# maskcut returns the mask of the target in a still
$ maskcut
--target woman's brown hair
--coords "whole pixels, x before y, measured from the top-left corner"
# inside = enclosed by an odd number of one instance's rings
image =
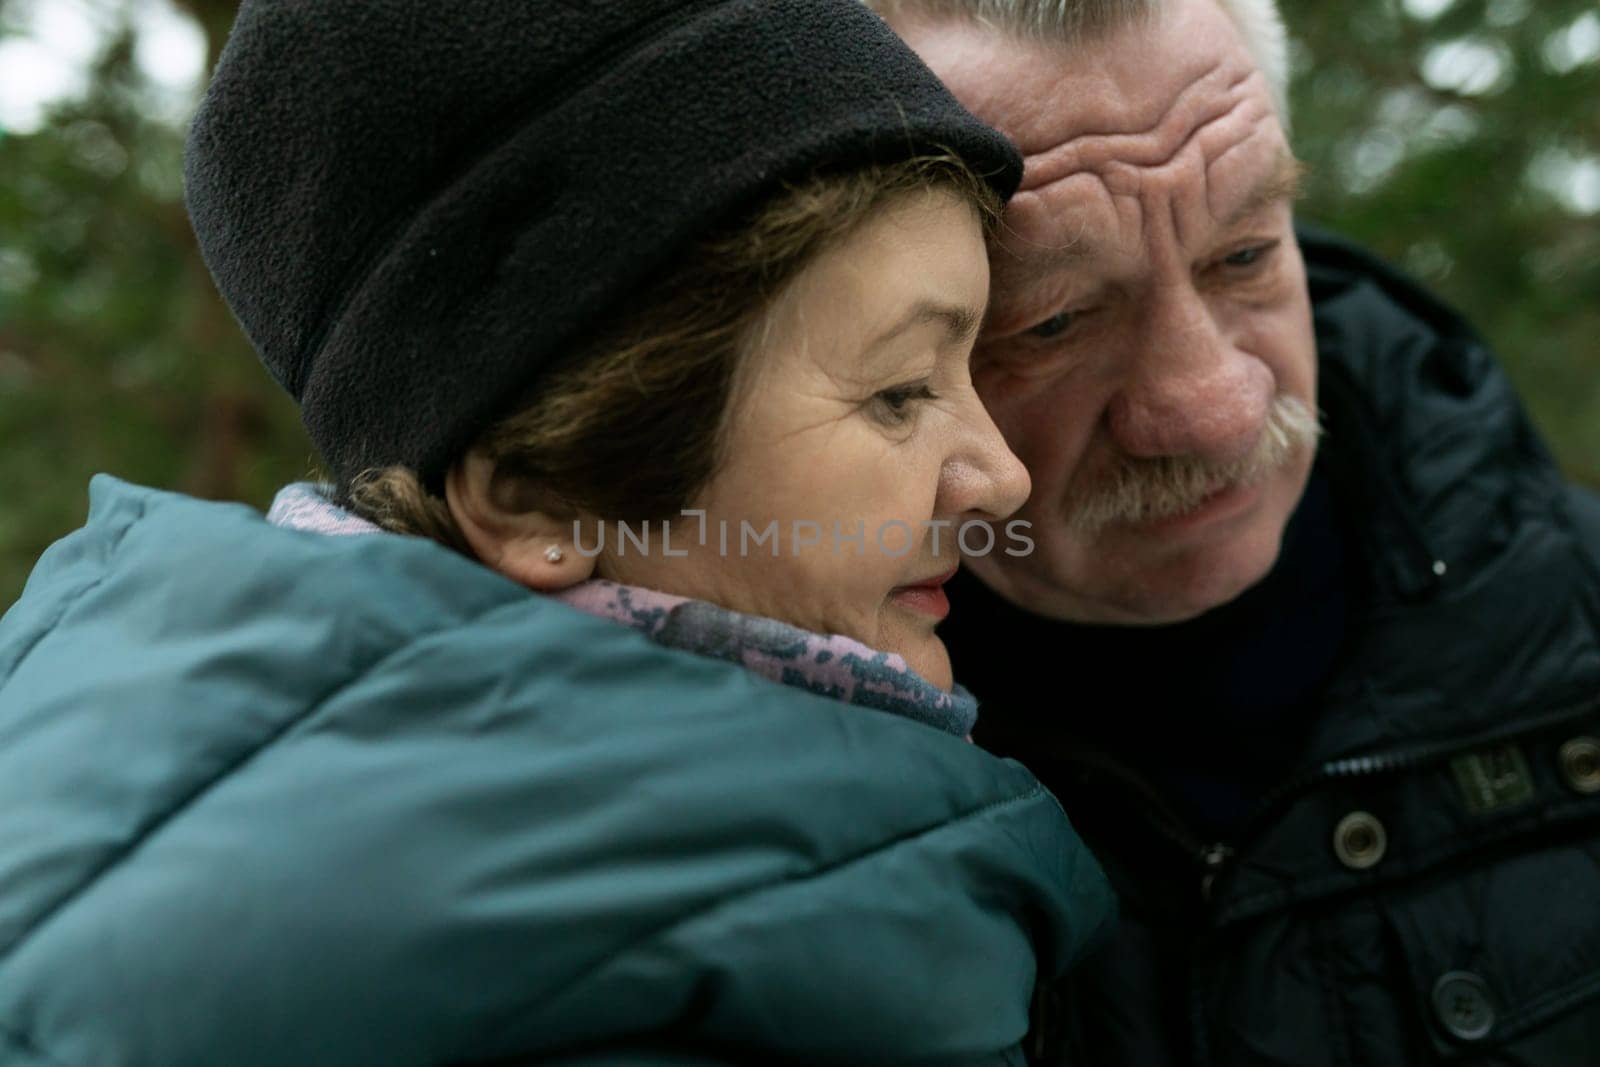
[[[785,186],[751,215],[692,246],[669,275],[641,296],[640,305],[578,357],[540,382],[534,395],[484,432],[471,446],[495,462],[495,477],[515,478],[533,489],[544,510],[559,514],[585,513],[614,521],[637,522],[675,517],[714,475],[737,371],[776,296],[823,248],[848,236],[896,197],[924,190],[948,190],[974,206],[988,231],[997,223],[1001,204],[988,184],[955,155],[938,155],[814,176]],[[343,495],[354,511],[388,530],[430,538],[470,556],[472,552],[442,497],[429,491],[412,470],[394,467],[360,474]]]

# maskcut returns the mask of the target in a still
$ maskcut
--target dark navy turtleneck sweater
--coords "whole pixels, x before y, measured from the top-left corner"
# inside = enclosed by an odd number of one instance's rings
[[[1294,769],[1313,709],[1314,696],[1335,665],[1348,613],[1344,555],[1327,477],[1318,465],[1288,526],[1277,563],[1266,578],[1232,602],[1186,623],[1156,627],[1087,626],[1044,619],[1009,605],[964,571],[949,587],[953,613],[941,633],[950,649],[956,678],[981,700],[977,741],[1025,763],[1058,759],[1087,747],[1103,752],[1157,790],[1194,832],[1225,841],[1231,838],[1264,793]]]

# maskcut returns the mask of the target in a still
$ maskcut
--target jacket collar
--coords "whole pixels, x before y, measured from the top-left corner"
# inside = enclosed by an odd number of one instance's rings
[[[1460,316],[1401,273],[1350,244],[1313,229],[1301,228],[1299,235],[1307,266],[1319,359],[1319,393],[1328,435],[1323,454],[1344,512],[1361,518],[1346,530],[1371,562],[1376,596],[1404,602],[1425,599],[1500,553],[1510,538],[1517,513],[1529,506],[1543,507],[1563,492],[1563,480],[1527,417],[1511,385],[1482,340]]]
[[[739,613],[710,603],[601,580],[582,582],[554,597],[579,611],[633,627],[661,645],[735,663],[778,683],[799,688],[844,702],[897,714],[963,737],[970,734],[978,716],[976,699],[960,685],[946,692],[921,677],[897,654],[875,650],[844,635],[814,633],[777,620]],[[267,515],[274,525],[330,536],[384,535],[383,529],[332,502],[328,487],[298,482],[279,491]]]

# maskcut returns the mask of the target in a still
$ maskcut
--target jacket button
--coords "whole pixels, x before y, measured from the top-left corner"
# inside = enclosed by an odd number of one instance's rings
[[[1558,758],[1562,775],[1566,782],[1573,790],[1582,794],[1600,793],[1600,740],[1590,737],[1579,737],[1568,741],[1560,747]]]
[[[1478,1041],[1489,1035],[1496,1020],[1496,1014],[1490,998],[1488,986],[1482,978],[1470,972],[1454,971],[1445,974],[1438,979],[1432,990],[1432,1002],[1438,1021],[1448,1034],[1461,1041]]]
[[[1381,822],[1372,814],[1362,811],[1355,811],[1344,816],[1335,827],[1333,838],[1334,851],[1340,862],[1349,868],[1359,870],[1373,867],[1382,860],[1387,848],[1386,832]]]

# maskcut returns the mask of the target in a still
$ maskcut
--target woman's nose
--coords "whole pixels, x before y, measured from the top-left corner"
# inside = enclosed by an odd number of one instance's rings
[[[1023,505],[1031,490],[1030,475],[1021,460],[1010,450],[997,427],[973,393],[970,405],[970,426],[961,448],[948,457],[942,466],[936,514],[943,516],[968,515],[975,518],[998,520],[1008,517]]]

